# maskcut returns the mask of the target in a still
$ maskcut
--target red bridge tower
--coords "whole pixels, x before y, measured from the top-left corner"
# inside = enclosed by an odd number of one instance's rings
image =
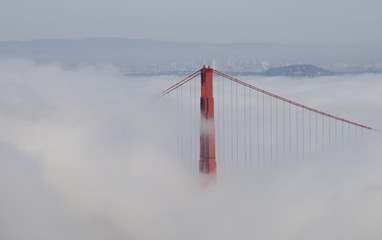
[[[213,84],[213,69],[209,67],[203,67],[201,70],[201,97],[200,101],[201,111],[200,138],[200,160],[199,164],[200,172],[210,174],[215,174],[216,172],[215,140],[214,112]]]

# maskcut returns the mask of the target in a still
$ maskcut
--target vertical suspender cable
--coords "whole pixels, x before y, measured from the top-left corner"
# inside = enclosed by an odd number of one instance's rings
[[[246,117],[247,119],[246,109],[247,107],[245,99],[246,98],[245,95],[245,88],[247,87],[243,86],[243,90],[244,92],[243,96],[244,100],[244,165],[246,168],[247,164],[247,124]]]
[[[225,131],[225,110],[224,112],[225,106],[225,96],[224,83],[225,79],[223,77],[222,81],[223,95],[222,111],[223,117],[223,161],[225,166],[226,164],[226,149],[225,142],[226,144]]]
[[[179,157],[180,153],[180,140],[181,142],[180,135],[180,130],[179,111],[180,113],[179,108],[179,90],[177,87],[176,92],[176,121],[177,133],[176,133],[178,141],[177,142],[177,154]]]
[[[324,151],[325,145],[324,147],[325,143],[324,128],[324,117],[325,116],[321,115],[322,121],[322,148]]]
[[[304,109],[302,109],[302,159],[306,158],[305,157],[305,130],[304,132],[305,126],[304,111]]]
[[[297,161],[299,157],[298,154],[299,156],[299,152],[298,145],[299,145],[298,138],[298,108],[296,105],[296,159]]]
[[[335,120],[335,144],[337,148],[337,120]]]
[[[189,117],[188,121],[189,121],[190,134],[189,138],[190,142],[189,156],[190,166],[192,170],[194,166],[194,154],[197,154],[195,153],[194,152],[194,136],[195,132],[193,131],[194,123],[194,107],[193,102],[194,104],[193,97],[193,80],[190,80],[189,84],[190,89],[189,90]]]
[[[217,123],[217,129],[215,132],[217,140],[217,156],[219,156],[215,159],[219,161],[217,162],[220,163],[221,159],[220,148],[220,139],[221,141],[220,134],[220,104],[219,106],[220,98],[220,77],[217,77],[217,105],[217,118],[218,116]],[[221,166],[221,164],[219,164],[219,169]]]
[[[269,100],[270,98],[270,164],[272,164],[272,153],[273,149],[272,147],[273,143],[272,140],[273,142],[272,135],[272,129],[273,125],[272,120],[272,97],[270,96]]]
[[[257,117],[257,161],[259,164],[260,160],[260,126],[259,119],[260,121],[259,114],[259,109],[260,105],[259,98],[259,92],[257,92],[257,100],[256,107],[257,115],[256,113]]]
[[[265,124],[265,110],[264,112],[265,108],[265,102],[264,104],[265,99],[264,98],[265,95],[264,92],[262,96],[263,100],[262,98],[263,102],[262,100],[263,105],[262,112],[262,125],[263,125],[262,129],[263,137],[262,142],[263,152],[262,157],[263,155],[263,159],[262,160],[264,164],[265,160],[265,126],[264,128]]]
[[[292,157],[292,130],[291,115],[291,105],[289,102],[289,158],[291,161]]]
[[[341,134],[342,136],[342,145],[344,145],[344,123],[342,120],[342,124],[341,122],[342,126]]]
[[[189,83],[190,88],[189,97],[189,105],[190,115],[188,120],[190,121],[189,128],[190,126],[190,154],[189,152],[190,158],[190,164],[192,169],[193,151],[192,152],[193,147],[193,139],[192,122],[192,104],[192,81],[193,83],[192,79]]]
[[[197,133],[196,135],[197,127],[197,121],[200,121],[200,110],[198,115],[198,108],[197,87],[197,81],[195,80],[194,79],[195,83],[194,91],[195,99],[195,122],[194,126],[195,136],[195,155],[196,157],[194,161],[195,167],[197,170],[198,162],[198,157],[201,157],[197,155],[198,151],[197,150],[197,142],[198,144],[197,137]]]
[[[315,149],[315,153],[317,152],[318,138],[318,115],[319,114],[315,113],[315,119],[316,125],[315,123],[316,127],[316,132],[315,136],[316,134]]]
[[[183,117],[183,87],[180,87],[180,94],[181,92],[180,100],[181,106],[180,104],[181,114],[181,157],[183,161],[184,159],[183,150],[184,138],[183,121],[184,120]]]
[[[310,158],[312,153],[311,140],[311,111],[309,111],[309,156]]]
[[[167,94],[167,114],[169,115],[171,113],[170,108],[171,110],[170,101],[170,94]],[[172,145],[171,147],[172,142],[171,140],[171,136],[172,135],[168,134],[168,153],[170,156],[171,152],[172,148],[171,150]]]
[[[239,167],[239,151],[238,144],[239,146],[238,141],[238,132],[239,134],[238,127],[238,85],[236,82],[236,153],[237,167]]]
[[[285,134],[286,136],[285,121],[285,103],[283,100],[283,156],[285,161],[286,157],[286,138]]]
[[[231,155],[232,168],[234,165],[234,157],[233,152],[234,154],[233,147],[233,135],[234,137],[233,132],[233,83],[234,82],[230,81],[231,85],[231,153],[232,157]]]
[[[252,151],[252,116],[251,118],[252,112],[252,108],[251,103],[252,101],[251,96],[251,92],[253,91],[249,90],[249,111],[250,109],[249,116],[249,123],[250,127],[249,125],[250,133],[250,145],[249,143],[250,149],[250,166],[253,166]]]
[[[276,142],[275,144],[276,150],[276,154],[275,159],[277,164],[278,158],[278,108],[277,104],[278,100],[276,98],[275,100],[275,114],[276,122],[275,120],[276,126],[275,124],[276,138],[275,137]]]
[[[328,123],[329,121],[328,126],[328,130],[329,128],[328,133],[329,137],[328,135],[329,144],[329,148],[330,148],[331,140],[331,127],[330,120],[331,120],[328,116]]]

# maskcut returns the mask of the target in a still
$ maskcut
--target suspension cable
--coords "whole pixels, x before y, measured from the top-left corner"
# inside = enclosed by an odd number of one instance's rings
[[[371,130],[375,130],[370,127],[363,125],[341,118],[335,116],[318,110],[313,108],[308,107],[304,105],[298,103],[282,97],[259,88],[253,86],[230,76],[220,72],[216,70],[213,70],[215,73],[228,79],[237,83],[245,86],[252,89],[263,93],[270,96],[289,103],[296,106],[310,111],[318,113],[318,114],[326,116],[330,118],[349,123],[353,125]]]

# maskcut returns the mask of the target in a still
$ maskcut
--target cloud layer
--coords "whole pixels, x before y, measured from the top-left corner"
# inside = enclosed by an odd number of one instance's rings
[[[275,168],[260,168],[249,171],[234,172],[218,178],[217,183],[207,186],[206,179],[192,172],[177,159],[176,153],[168,150],[166,140],[173,135],[171,118],[163,114],[165,110],[147,100],[175,78],[136,78],[121,76],[113,68],[68,70],[56,65],[38,65],[23,61],[0,62],[0,116],[2,123],[0,134],[0,147],[2,155],[0,162],[0,188],[1,194],[0,239],[222,239],[381,239],[380,223],[382,219],[382,186],[381,139],[377,136],[372,140],[356,146],[350,146],[334,152],[322,154],[309,161]],[[379,81],[381,75],[362,75],[299,80],[275,78],[267,79],[257,79],[254,84],[294,99],[357,119],[379,128],[382,116],[380,112],[382,85]]]

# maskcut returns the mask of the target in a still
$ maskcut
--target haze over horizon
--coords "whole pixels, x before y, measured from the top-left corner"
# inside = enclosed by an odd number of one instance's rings
[[[58,38],[54,37],[26,39],[20,40],[18,39],[0,40],[1,43],[10,42],[18,42],[23,43],[39,41],[52,41],[56,40],[69,41],[77,41],[99,39],[105,39],[118,40],[116,39],[125,40],[139,41],[156,42],[169,43],[180,44],[195,44],[218,45],[231,45],[262,44],[266,45],[271,44],[289,46],[315,47],[328,47],[345,46],[347,47],[364,45],[371,44],[378,44],[382,42],[382,39],[375,39],[342,43],[291,43],[287,42],[287,43],[282,42],[270,41],[267,42],[263,41],[258,42],[254,41],[235,41],[229,42],[207,41],[199,41],[197,40],[193,41],[185,40],[163,39],[148,38],[120,37],[112,37],[105,36],[101,37],[84,37],[64,38],[66,37]]]

